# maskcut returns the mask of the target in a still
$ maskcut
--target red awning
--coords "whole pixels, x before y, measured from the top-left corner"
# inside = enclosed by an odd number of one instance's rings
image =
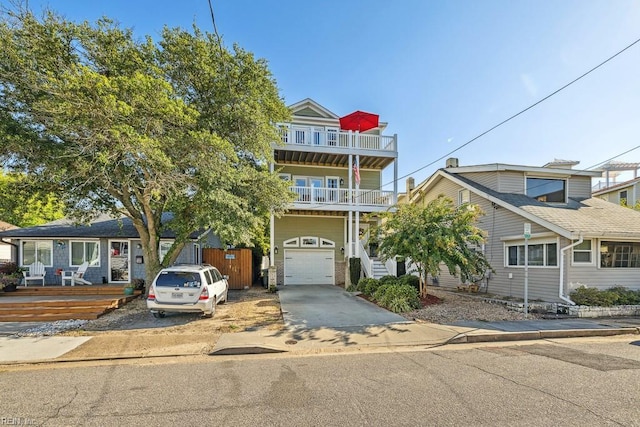
[[[375,128],[379,126],[379,115],[371,113],[360,111],[356,111],[352,113],[340,118],[340,125],[341,129],[346,130],[350,130],[362,132]]]

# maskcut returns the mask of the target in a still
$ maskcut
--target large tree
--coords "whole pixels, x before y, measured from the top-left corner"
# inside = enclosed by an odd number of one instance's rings
[[[378,252],[385,260],[398,256],[410,259],[417,270],[421,279],[420,294],[426,296],[427,274],[437,278],[443,264],[451,274],[460,277],[463,282],[482,274],[491,267],[481,251],[477,250],[485,239],[483,231],[475,225],[482,212],[478,206],[468,203],[455,207],[452,200],[444,196],[440,196],[426,205],[408,204],[398,206],[397,211],[384,213],[381,225],[375,228],[373,234],[379,245]]]
[[[63,217],[63,205],[55,195],[51,193],[37,190],[31,183],[28,176],[23,174],[7,174],[0,172],[0,217],[1,220],[20,227],[26,227],[43,224]]]
[[[268,170],[272,155],[271,142],[277,140],[274,124],[288,119],[289,114],[265,61],[238,47],[227,49],[218,37],[197,29],[165,28],[157,42],[149,37],[138,40],[130,29],[123,29],[106,18],[94,23],[73,23],[49,11],[39,18],[27,10],[11,10],[0,14],[0,153],[5,167],[26,173],[42,187],[56,192],[62,199],[69,216],[85,221],[99,211],[130,217],[140,236],[146,261],[147,277],[152,277],[163,265],[174,261],[192,232],[211,228],[225,243],[247,243],[264,229],[264,222],[271,212],[281,213],[290,199],[286,184]],[[175,231],[175,242],[161,265],[158,255],[159,238],[163,229]],[[171,221],[162,222],[165,211],[173,214]]]

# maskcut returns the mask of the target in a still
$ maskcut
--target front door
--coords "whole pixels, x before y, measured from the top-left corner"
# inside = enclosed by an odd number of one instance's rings
[[[109,243],[110,247],[109,258],[109,283],[128,283],[130,280],[129,245],[129,240],[111,240]]]

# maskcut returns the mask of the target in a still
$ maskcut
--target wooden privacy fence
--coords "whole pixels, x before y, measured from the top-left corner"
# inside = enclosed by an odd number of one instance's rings
[[[202,256],[203,262],[215,266],[224,275],[230,276],[228,281],[230,289],[244,289],[252,285],[253,277],[253,268],[252,253],[251,249],[231,249],[227,250],[211,248],[204,248]]]

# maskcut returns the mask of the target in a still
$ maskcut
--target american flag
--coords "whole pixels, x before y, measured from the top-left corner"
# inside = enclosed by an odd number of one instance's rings
[[[359,185],[360,183],[360,174],[358,166],[356,162],[354,160],[353,165],[353,171],[356,184]]]

